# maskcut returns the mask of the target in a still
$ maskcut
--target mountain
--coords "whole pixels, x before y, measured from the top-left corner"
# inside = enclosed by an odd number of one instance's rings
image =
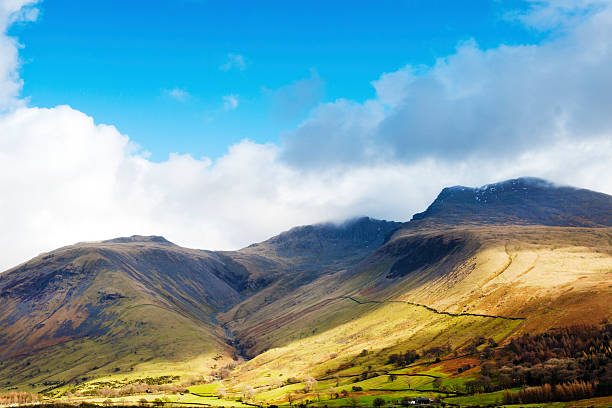
[[[612,313],[609,307],[603,305],[611,298],[606,294],[609,277],[598,272],[610,266],[610,228],[576,229],[569,223],[602,227],[612,218],[612,196],[569,187],[559,187],[539,179],[526,178],[507,181],[478,188],[456,187],[443,190],[433,204],[423,213],[415,215],[414,220],[392,229],[389,236],[378,242],[379,247],[360,262],[353,262],[350,268],[282,291],[282,296],[274,296],[274,288],[266,288],[262,293],[246,299],[228,311],[220,314],[220,318],[235,334],[243,352],[250,356],[255,356],[266,350],[285,345],[318,332],[329,324],[340,325],[353,321],[362,314],[346,296],[372,301],[407,300],[452,313],[469,313],[518,317],[533,314],[527,326],[545,328],[588,320],[595,323]],[[587,318],[582,314],[591,307],[593,311]],[[559,303],[559,310],[551,311]],[[319,244],[310,246],[315,251]]]
[[[246,299],[219,317],[234,334],[244,353],[254,358],[242,367],[238,382],[257,384],[268,375],[283,377],[313,375],[318,378],[333,375],[351,375],[367,366],[385,366],[387,356],[410,349],[423,350],[448,347],[459,352],[478,338],[491,338],[494,343],[506,342],[511,338],[579,324],[599,324],[612,316],[612,229],[606,224],[612,214],[612,196],[585,190],[562,187],[534,179],[517,179],[477,189],[459,188],[445,189],[425,213],[393,230],[377,249],[350,268],[322,276],[263,303],[252,304],[257,295]],[[260,397],[269,398],[279,393],[271,390]],[[365,348],[375,354],[359,358]],[[474,360],[466,359],[456,364],[474,364]],[[459,189],[463,194],[450,194]]]
[[[140,366],[162,366],[168,361],[187,361],[209,353],[231,353],[231,349],[211,321],[212,314],[242,299],[251,289],[248,283],[251,277],[246,268],[221,254],[181,248],[160,237],[143,237],[135,236],[100,242],[76,244],[42,255],[0,275],[0,354],[3,386],[21,382],[43,386],[110,371],[123,372],[136,369]]]
[[[364,254],[378,247],[388,239],[393,231],[400,227],[401,223],[372,219],[368,217],[361,217],[346,221],[340,224],[328,223],[296,227],[261,243],[251,245],[243,252],[252,253],[257,253],[289,260],[292,264],[299,264],[301,269],[307,269],[314,263],[319,263],[328,268],[334,264],[343,265],[349,265],[355,262]]]
[[[475,188],[460,186],[444,188],[432,204],[423,212],[414,215],[412,219],[452,225],[503,223],[517,225],[539,225],[577,227],[591,227],[612,226],[612,196],[588,190],[565,186],[559,186],[539,178],[519,178]]]
[[[347,267],[375,249],[389,232],[400,224],[361,218],[340,225],[326,224],[297,228],[260,244],[236,252],[214,252],[181,248],[160,237],[135,236],[72,245],[37,257],[0,275],[0,387],[26,382],[37,387],[52,386],[87,376],[130,371],[165,372],[169,362],[180,361],[183,365],[196,364],[203,356],[229,358],[236,354],[215,318],[217,313],[270,286],[278,293],[312,280],[321,274]],[[96,358],[85,358],[94,351]]]
[[[237,251],[209,251],[181,248],[160,237],[133,236],[106,241],[76,244],[39,256],[0,275],[0,389],[16,389],[95,393],[102,384],[125,384],[132,379],[169,375],[203,375],[235,394],[248,385],[256,388],[258,401],[285,403],[287,393],[296,389],[289,379],[315,377],[327,388],[334,381],[347,384],[364,371],[388,370],[389,355],[414,349],[424,356],[431,350],[444,350],[453,365],[425,366],[414,377],[425,382],[437,370],[456,384],[475,378],[476,372],[457,372],[457,366],[481,364],[473,353],[475,339],[490,339],[490,344],[507,344],[513,339],[575,324],[597,324],[612,317],[612,197],[600,193],[555,185],[539,179],[522,178],[476,188],[454,187],[444,189],[428,209],[405,224],[361,217],[339,224],[329,223],[298,227]],[[361,386],[387,389],[392,386],[379,378],[360,380]],[[222,367],[234,368],[230,377],[221,380],[216,373]]]

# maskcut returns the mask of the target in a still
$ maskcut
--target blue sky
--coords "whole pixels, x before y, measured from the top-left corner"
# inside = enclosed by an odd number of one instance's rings
[[[245,138],[258,142],[278,142],[279,135],[296,127],[317,103],[344,98],[361,102],[375,95],[370,83],[384,73],[398,70],[405,65],[430,65],[438,58],[452,54],[459,43],[473,38],[482,49],[508,45],[535,43],[544,38],[543,32],[531,30],[504,17],[508,11],[524,8],[519,1],[452,0],[402,1],[199,1],[47,0],[38,6],[40,13],[37,22],[14,24],[10,31],[25,47],[19,51],[23,64],[20,74],[24,82],[22,95],[29,98],[31,106],[48,107],[66,104],[93,117],[97,123],[112,124],[150,153],[153,161],[163,161],[173,152],[216,158],[224,154],[229,146]],[[229,53],[239,63],[228,66]]]

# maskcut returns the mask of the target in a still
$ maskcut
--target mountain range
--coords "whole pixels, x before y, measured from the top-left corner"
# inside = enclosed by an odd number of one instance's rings
[[[421,351],[437,347],[460,351],[482,336],[500,345],[522,335],[532,335],[577,324],[599,324],[612,316],[612,196],[583,189],[556,185],[538,178],[520,178],[475,188],[459,186],[443,189],[431,205],[404,223],[362,217],[339,224],[329,223],[298,227],[237,251],[210,251],[182,248],[158,236],[136,236],[75,244],[40,255],[0,275],[0,389],[51,392],[72,387],[83,389],[102,380],[172,375],[202,375],[226,366],[233,370],[228,388],[249,384],[258,389],[262,399],[275,400],[279,379],[351,374],[358,358],[381,368],[391,354],[408,348]]]

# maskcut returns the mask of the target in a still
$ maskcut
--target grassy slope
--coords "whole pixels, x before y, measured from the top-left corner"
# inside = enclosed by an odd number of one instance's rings
[[[497,315],[529,317],[522,330],[531,331],[580,323],[599,323],[602,319],[612,317],[612,306],[609,295],[612,285],[612,228],[512,227],[501,227],[475,228],[470,231],[477,236],[481,245],[477,253],[456,266],[445,275],[410,288],[400,298],[430,305],[438,309],[459,312],[484,313]]]
[[[231,351],[212,330],[159,304],[153,299],[133,296],[127,301],[121,302],[106,308],[106,312],[118,317],[113,321],[104,324],[110,331],[103,336],[71,340],[43,349],[24,358],[4,361],[0,368],[1,375],[13,384],[35,384],[27,390],[37,390],[49,388],[56,384],[86,377],[106,377],[118,374],[124,375],[163,375],[169,373],[178,374],[198,372],[218,354],[229,355]],[[104,281],[105,275],[99,275],[99,281]],[[113,283],[118,281],[115,276]]]
[[[371,366],[375,369],[393,369],[385,364],[390,353],[408,349],[419,349],[448,343],[456,347],[465,344],[475,336],[489,334],[500,341],[519,325],[521,321],[513,321],[465,316],[457,317],[439,315],[420,307],[396,303],[389,303],[370,311],[365,310],[359,318],[320,333],[268,351],[251,360],[240,368],[234,382],[262,387],[262,389],[277,387],[281,381],[290,377],[304,378],[307,374],[320,378],[330,376],[325,372],[333,370],[333,375],[359,374]],[[279,389],[262,394],[261,398],[282,397],[292,388],[283,387]],[[342,364],[352,362],[354,366],[343,370],[337,371]],[[364,385],[376,388],[377,384],[368,379]],[[365,308],[370,306],[350,305],[355,309]],[[357,357],[365,349],[369,350],[365,356]],[[340,392],[344,387],[336,387]],[[348,380],[344,380],[348,388]],[[347,304],[352,301],[344,300]],[[416,378],[417,382],[423,378]],[[395,386],[403,382],[399,381]]]
[[[609,301],[609,291],[612,286],[612,229],[557,228],[553,227],[487,227],[461,231],[453,230],[425,234],[409,230],[399,232],[394,239],[354,269],[324,275],[313,282],[285,293],[282,289],[280,298],[257,308],[252,307],[253,298],[249,298],[220,317],[238,337],[255,343],[254,350],[260,352],[269,348],[281,346],[322,332],[347,322],[382,305],[372,304],[359,306],[340,300],[341,296],[351,296],[361,301],[402,300],[430,306],[440,311],[473,313],[513,317],[528,317],[524,328],[543,330],[547,328],[583,322],[597,323],[612,314],[612,306]],[[432,236],[442,236],[446,239],[461,239],[466,242],[462,249],[435,263],[426,265],[401,277],[389,279],[387,275],[395,261],[404,256],[402,241],[424,241]],[[245,309],[251,310],[248,314],[241,312]]]
[[[422,231],[401,230],[387,246],[396,245],[403,240],[425,239],[433,235],[464,239],[468,243],[458,253],[416,270],[401,278],[389,279],[386,274],[402,253],[385,251],[384,247],[354,270],[326,275],[251,313],[248,319],[235,318],[234,309],[223,316],[237,333],[256,342],[255,349],[264,352],[240,368],[233,383],[254,385],[263,391],[258,398],[282,401],[287,393],[304,385],[277,387],[287,377],[324,376],[327,370],[334,370],[343,362],[358,361],[354,367],[336,374],[359,373],[368,366],[383,367],[388,354],[409,348],[418,349],[449,343],[454,347],[464,345],[476,336],[494,337],[498,341],[525,331],[541,331],[548,328],[586,322],[595,323],[612,315],[609,291],[612,286],[612,230],[608,228],[597,229],[544,227],[515,227],[500,226],[430,232],[424,238]],[[468,316],[456,317],[437,314],[425,308],[398,303],[356,303],[340,297],[347,294],[359,300],[403,300],[431,306],[440,311],[519,317],[528,317],[525,321]],[[365,358],[356,357],[364,348],[371,351]],[[463,375],[456,380],[461,382],[470,378]]]
[[[364,241],[382,242],[386,233],[398,224],[361,218],[341,228],[330,225],[297,228],[267,242],[238,252],[208,252],[177,247],[160,237],[134,237],[94,243],[82,243],[42,255],[0,276],[0,299],[3,307],[0,311],[0,389],[25,389],[32,391],[51,389],[66,382],[84,381],[83,378],[112,379],[120,375],[137,376],[161,375],[167,372],[208,374],[210,368],[223,366],[235,352],[227,343],[226,332],[216,323],[215,314],[237,303],[244,297],[263,292],[262,302],[268,302],[261,287],[284,288],[282,292],[298,287],[318,277],[317,265],[325,265],[337,269],[360,259],[372,251]],[[308,253],[311,244],[320,251],[315,254]],[[326,248],[325,240],[332,240],[334,247]],[[347,259],[337,255],[345,252],[351,254]]]
[[[71,257],[70,265],[80,273],[75,277],[53,277],[62,282],[34,293],[43,293],[46,298],[32,300],[30,308],[24,311],[22,306],[9,300],[8,305],[2,312],[6,324],[3,334],[9,338],[4,349],[7,354],[0,364],[0,386],[5,389],[17,385],[29,391],[44,390],[65,382],[112,375],[162,375],[170,371],[178,373],[200,372],[215,357],[221,355],[228,361],[233,351],[225,342],[224,333],[210,322],[210,315],[218,309],[214,305],[202,300],[206,294],[202,283],[192,280],[188,285],[178,276],[167,276],[163,262],[148,269],[146,278],[133,276],[138,272],[132,265],[149,251],[162,251],[166,249],[155,245],[142,248],[118,248],[114,245],[99,245],[77,257]],[[187,251],[169,254],[187,262],[189,258],[199,262],[204,256]],[[116,299],[103,299],[102,295],[111,293],[122,295]],[[111,257],[123,259],[125,264],[108,261]],[[95,262],[96,266],[93,271],[82,267]],[[238,293],[227,291],[229,299],[238,297]]]

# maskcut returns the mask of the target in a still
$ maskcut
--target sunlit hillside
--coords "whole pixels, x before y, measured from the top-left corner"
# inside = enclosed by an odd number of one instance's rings
[[[612,312],[612,227],[608,226],[612,197],[599,195],[592,213],[584,213],[582,201],[592,192],[557,187],[528,179],[492,185],[497,198],[481,201],[486,188],[450,202],[446,189],[425,213],[404,224],[362,218],[343,223],[299,227],[239,251],[215,252],[181,248],[159,237],[134,237],[70,246],[40,256],[0,275],[1,339],[0,387],[5,391],[35,393],[56,400],[135,403],[200,404],[239,406],[243,403],[285,405],[302,404],[336,406],[372,404],[376,398],[394,404],[422,398],[436,403],[487,404],[536,401],[544,394],[574,400],[605,397],[612,372],[611,324]],[[539,215],[550,224],[550,213],[529,211],[535,201],[561,196],[566,210],[557,225],[536,225]],[[516,204],[514,199],[535,187],[539,193],[527,204]],[[446,219],[459,208],[469,214],[464,225]],[[491,201],[497,215],[475,222],[480,207],[490,214]],[[586,226],[572,226],[575,213]],[[504,205],[512,215],[504,219]],[[559,206],[547,206],[557,215]]]

